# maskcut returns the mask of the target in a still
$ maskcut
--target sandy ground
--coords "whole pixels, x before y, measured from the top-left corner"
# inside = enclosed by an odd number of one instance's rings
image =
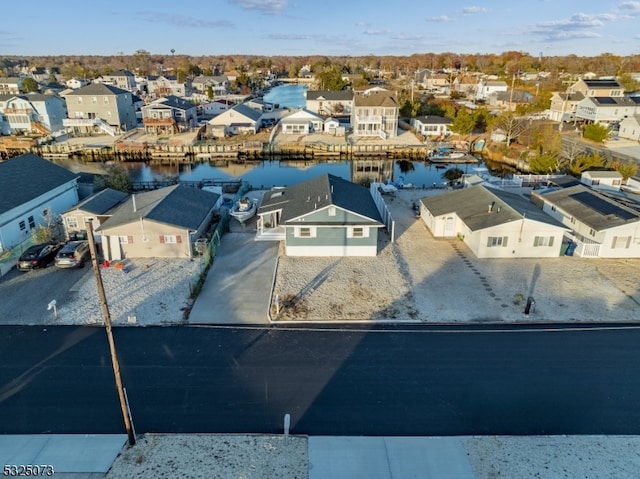
[[[280,310],[279,320],[381,320],[433,323],[491,322],[523,322],[640,321],[640,292],[637,281],[640,260],[585,259],[567,256],[547,259],[477,259],[461,240],[435,239],[411,208],[412,203],[427,195],[442,194],[441,190],[400,190],[394,198],[387,198],[387,204],[396,223],[396,239],[393,243],[385,233],[380,241],[380,255],[374,258],[305,258],[280,256],[274,292],[285,304]],[[528,297],[533,297],[534,303],[529,315],[523,314]],[[275,319],[275,304],[271,309]]]

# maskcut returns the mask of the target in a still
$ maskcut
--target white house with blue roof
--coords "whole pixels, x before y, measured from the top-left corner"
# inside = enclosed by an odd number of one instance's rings
[[[37,226],[45,224],[53,220],[64,211],[78,203],[78,195],[77,174],[33,154],[25,154],[0,162],[0,252],[20,244],[29,239],[32,232]]]

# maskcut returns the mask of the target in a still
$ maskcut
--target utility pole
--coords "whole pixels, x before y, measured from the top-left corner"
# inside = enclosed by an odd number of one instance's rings
[[[111,356],[115,379],[126,431],[128,436],[129,446],[133,446],[136,442],[134,434],[124,389],[121,381],[120,370],[115,344],[112,332],[110,315],[100,271],[98,263],[96,248],[94,240],[92,221],[86,221],[85,224],[91,256],[92,267],[96,278],[97,288],[110,349]]]

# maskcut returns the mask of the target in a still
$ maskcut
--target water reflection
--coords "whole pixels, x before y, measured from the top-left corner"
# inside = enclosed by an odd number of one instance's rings
[[[390,181],[395,182],[410,183],[417,187],[428,187],[435,183],[439,185],[443,182],[443,173],[450,168],[458,168],[466,174],[474,173],[476,167],[487,167],[492,172],[506,173],[505,167],[498,170],[492,165],[481,162],[477,164],[466,164],[436,165],[419,161],[397,160],[382,158],[358,158],[350,160],[305,160],[301,159],[239,162],[229,159],[212,160],[208,162],[176,163],[169,165],[161,165],[138,162],[121,163],[128,171],[133,181],[146,182],[176,177],[185,181],[197,181],[205,179],[241,179],[249,183],[255,188],[269,188],[275,186],[290,186],[327,173],[361,184],[367,184],[373,181],[380,182]],[[82,166],[74,165],[74,171],[82,171]],[[63,161],[62,165],[69,167]]]

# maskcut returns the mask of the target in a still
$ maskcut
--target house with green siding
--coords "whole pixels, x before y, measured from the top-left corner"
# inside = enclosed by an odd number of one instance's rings
[[[291,187],[274,189],[265,194],[258,212],[256,240],[285,240],[285,255],[290,256],[376,256],[378,251],[378,236],[380,228],[384,227],[381,216],[368,189],[364,187],[330,174],[325,174]]]

